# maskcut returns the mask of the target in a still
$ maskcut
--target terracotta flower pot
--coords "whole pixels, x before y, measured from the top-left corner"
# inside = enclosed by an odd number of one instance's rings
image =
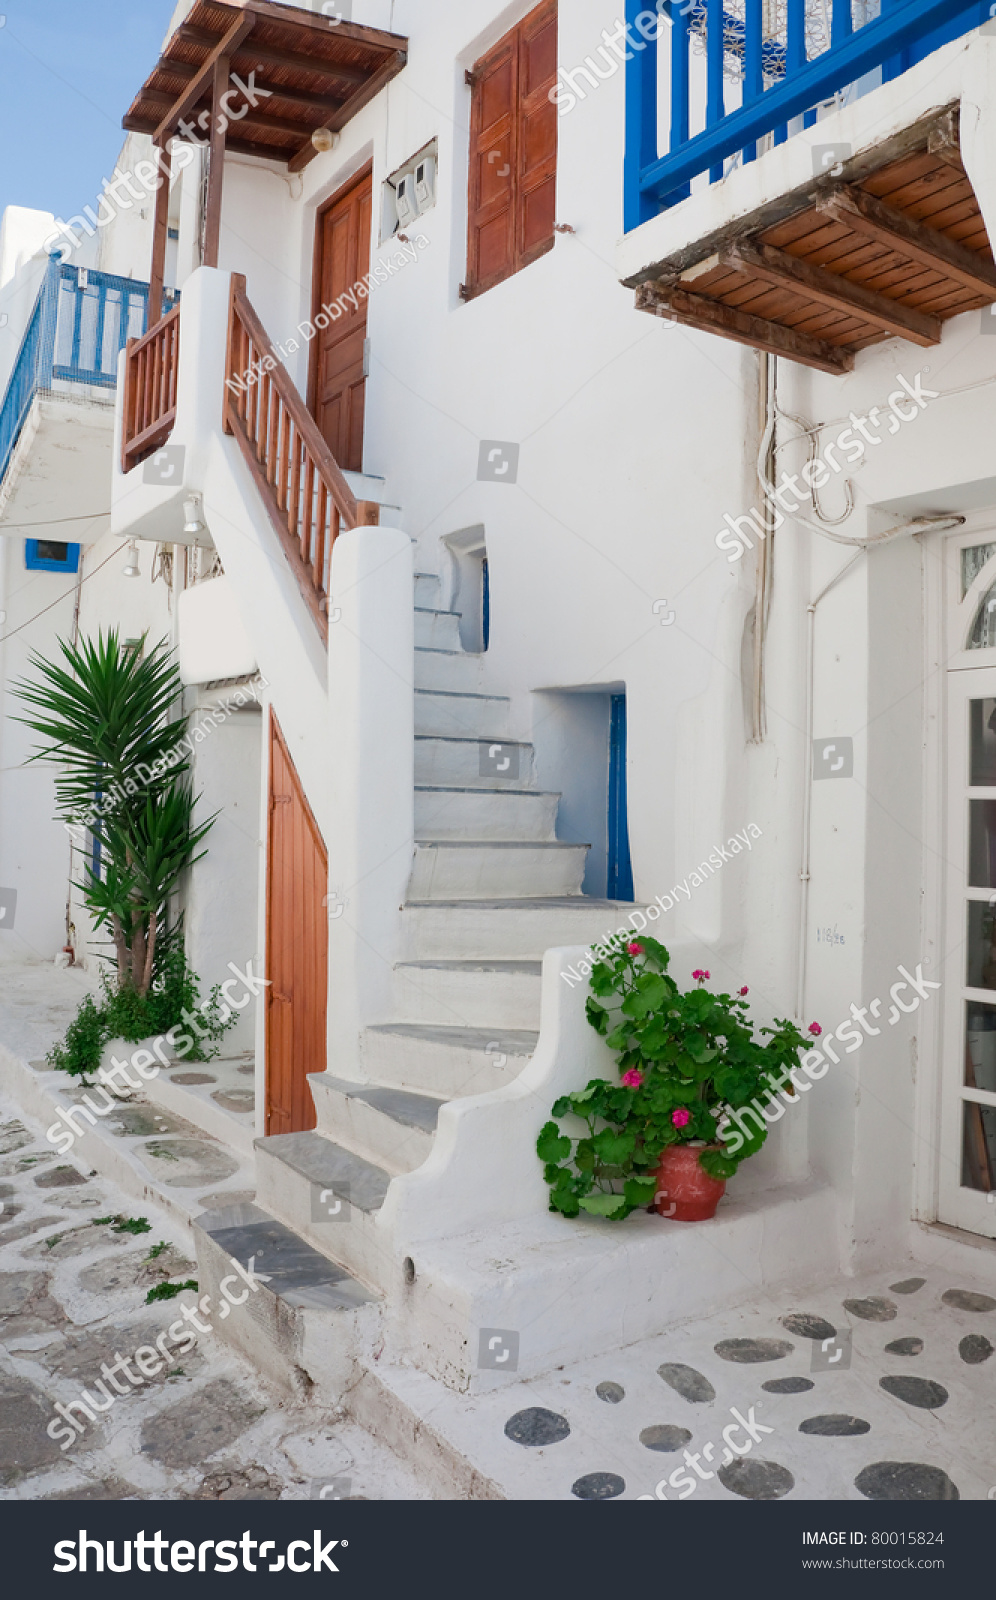
[[[656,1174],[657,1188],[653,1206],[660,1215],[679,1221],[707,1220],[713,1217],[726,1187],[725,1180],[714,1179],[705,1172],[698,1161],[705,1148],[718,1148],[686,1145],[674,1145],[664,1149]]]

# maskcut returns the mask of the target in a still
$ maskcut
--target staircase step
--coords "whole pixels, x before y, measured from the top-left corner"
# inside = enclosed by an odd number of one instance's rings
[[[478,739],[500,740],[507,737],[510,702],[508,697],[448,691],[415,689],[415,732],[420,735],[465,736]]]
[[[393,1174],[415,1170],[426,1160],[431,1150],[442,1100],[389,1086],[346,1082],[326,1072],[308,1075],[321,1131],[362,1158]]]
[[[438,608],[438,601],[440,597],[441,581],[439,577],[433,574],[416,572],[414,576],[414,603],[418,608],[433,609]]]
[[[625,925],[634,906],[577,895],[561,898],[511,899],[505,896],[485,900],[455,898],[449,901],[409,899],[403,910],[404,958],[411,961],[484,958],[538,960],[551,946],[592,944]]]
[[[519,787],[530,787],[533,781],[534,753],[532,744],[509,740],[497,741],[482,737],[456,737],[432,735],[415,735],[415,781],[419,784],[495,787],[513,784]]]
[[[341,1265],[367,1285],[382,1290],[393,1282],[386,1257],[383,1231],[376,1228],[377,1215],[383,1203],[392,1174],[316,1131],[267,1136],[256,1140],[257,1202],[329,1259]]]
[[[417,838],[541,841],[555,841],[557,813],[560,797],[557,793],[523,789],[417,785],[415,791],[415,832]]]
[[[483,680],[484,656],[456,650],[415,648],[415,688],[456,692],[480,692]]]
[[[488,899],[500,894],[507,898],[541,895],[566,896],[580,893],[589,846],[552,841],[515,841],[417,840],[408,894],[409,899]]]
[[[259,1206],[243,1204],[202,1213],[192,1220],[198,1267],[199,1293],[209,1293],[213,1305],[226,1304],[219,1285],[234,1272],[234,1262],[247,1269],[251,1261],[259,1289],[249,1294],[239,1315],[216,1319],[214,1331],[255,1364],[279,1387],[303,1394],[317,1384],[323,1400],[335,1404],[348,1390],[354,1361],[376,1333],[380,1319],[379,1299],[345,1270],[312,1247],[302,1237]]]
[[[380,1082],[451,1099],[485,1093],[505,1086],[520,1073],[537,1046],[538,1033],[524,1030],[440,1027],[406,1023],[393,1023],[365,1029],[360,1041],[362,1066]]]
[[[455,960],[449,961],[402,963],[395,968],[395,1011],[398,1017],[448,1027],[539,1028],[542,963],[538,961],[487,960]]]
[[[415,644],[419,647],[442,648],[456,651],[460,649],[460,636],[459,631],[460,617],[458,613],[415,606]]]

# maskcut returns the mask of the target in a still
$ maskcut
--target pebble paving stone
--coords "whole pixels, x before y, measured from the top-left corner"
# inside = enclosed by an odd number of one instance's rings
[[[980,1334],[971,1334],[964,1337],[960,1342],[958,1347],[959,1355],[964,1362],[970,1365],[977,1365],[989,1359],[993,1352],[994,1347],[987,1337]]]
[[[870,1423],[860,1418],[844,1414],[824,1414],[805,1419],[799,1426],[799,1433],[824,1437],[845,1437],[861,1435],[870,1432]]]
[[[658,1374],[666,1384],[691,1403],[708,1403],[716,1398],[716,1392],[709,1380],[691,1366],[679,1363],[665,1363],[658,1368]]]
[[[131,1242],[127,1234],[117,1234],[107,1228],[97,1229],[90,1222],[56,1234],[51,1234],[23,1253],[28,1258],[38,1258],[48,1261],[59,1261],[99,1249],[120,1248]]]
[[[905,1337],[893,1341],[885,1346],[886,1353],[907,1356],[917,1356],[921,1354],[924,1348],[924,1341],[917,1337]]]
[[[860,1472],[854,1481],[859,1492],[870,1500],[891,1501],[926,1501],[959,1500],[961,1496],[956,1486],[942,1469],[928,1464],[913,1462],[882,1461],[869,1465]]]
[[[643,1430],[640,1434],[640,1442],[647,1448],[654,1451],[664,1453],[674,1452],[684,1447],[692,1438],[691,1432],[679,1426],[671,1425],[654,1425]]]
[[[598,1398],[606,1403],[617,1404],[625,1398],[625,1390],[620,1384],[610,1381],[598,1383],[595,1392]]]
[[[143,1146],[136,1147],[136,1152],[157,1180],[169,1187],[190,1188],[223,1181],[238,1172],[238,1163],[221,1144],[204,1139],[165,1138],[150,1141]]]
[[[751,1455],[719,1468],[718,1476],[724,1487],[742,1498],[754,1500],[774,1500],[784,1497],[794,1486],[794,1477],[784,1466]]]
[[[248,1089],[235,1088],[215,1091],[211,1097],[222,1109],[234,1113],[245,1114],[255,1110],[255,1091]]]
[[[618,1497],[625,1492],[626,1485],[624,1479],[612,1473],[592,1473],[579,1478],[572,1486],[572,1494],[579,1499],[588,1500],[606,1500]]]
[[[715,1352],[722,1360],[742,1364],[754,1364],[783,1359],[794,1351],[794,1346],[786,1341],[766,1339],[737,1338],[722,1341],[714,1346]]]
[[[800,1376],[787,1377],[767,1380],[761,1386],[765,1392],[781,1395],[789,1395],[801,1393],[811,1390],[815,1387],[813,1380]]]
[[[144,1498],[139,1490],[129,1483],[116,1477],[112,1477],[93,1483],[87,1483],[68,1489],[42,1496],[44,1501],[86,1501],[90,1502],[119,1501]]]
[[[215,1500],[222,1501],[261,1500],[272,1501],[281,1499],[281,1485],[279,1480],[254,1462],[247,1467],[223,1466],[206,1476],[191,1497],[196,1500]]]
[[[890,1292],[906,1295],[913,1294],[923,1287],[926,1282],[925,1278],[912,1277],[890,1285]]]
[[[37,1187],[44,1190],[49,1190],[84,1185],[88,1180],[72,1166],[61,1165],[51,1170],[40,1174],[34,1178],[34,1182]]]
[[[894,1320],[899,1312],[896,1304],[885,1297],[877,1296],[869,1296],[864,1298],[844,1300],[844,1308],[848,1313],[864,1321],[885,1322]]]
[[[33,1137],[20,1121],[12,1120],[0,1125],[0,1155],[6,1155],[23,1148],[33,1142]]]
[[[880,1386],[888,1393],[910,1405],[925,1410],[934,1410],[945,1404],[949,1398],[948,1391],[939,1383],[923,1378],[905,1375],[891,1376],[880,1378]]]
[[[560,1442],[568,1437],[571,1430],[566,1418],[559,1414],[542,1407],[533,1407],[515,1413],[505,1424],[504,1433],[512,1441],[527,1447],[540,1447]]]
[[[949,1289],[943,1293],[941,1298],[944,1303],[957,1309],[978,1313],[990,1312],[996,1309],[996,1299],[984,1294],[958,1289]]]
[[[789,1333],[801,1338],[813,1340],[823,1340],[835,1337],[837,1331],[836,1327],[824,1318],[815,1314],[794,1312],[780,1319],[782,1325]]]
[[[262,1414],[262,1409],[247,1402],[233,1383],[226,1379],[218,1379],[208,1384],[187,1399],[175,1401],[145,1420],[141,1433],[141,1451],[170,1467],[192,1467],[207,1463],[212,1454],[233,1444]]]
[[[62,1307],[49,1293],[50,1275],[39,1271],[23,1271],[10,1273],[0,1273],[0,1326],[5,1340],[11,1337],[39,1333],[64,1324],[66,1320]]]
[[[51,1403],[42,1391],[29,1381],[12,1375],[0,1373],[0,1484],[9,1484],[32,1472],[61,1460],[62,1452],[58,1441],[50,1439],[46,1431],[53,1414]]]
[[[187,1086],[196,1086],[217,1083],[216,1077],[204,1073],[192,1072],[172,1073],[170,1081]]]

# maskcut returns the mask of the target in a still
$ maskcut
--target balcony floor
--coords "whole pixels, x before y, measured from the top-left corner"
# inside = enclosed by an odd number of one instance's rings
[[[996,267],[979,203],[961,160],[956,108],[923,119],[903,135],[840,165],[839,171],[737,219],[727,230],[686,248],[625,283],[636,288],[637,308],[834,374],[851,370],[856,352],[897,335],[923,347],[939,343],[942,322],[996,301]]]

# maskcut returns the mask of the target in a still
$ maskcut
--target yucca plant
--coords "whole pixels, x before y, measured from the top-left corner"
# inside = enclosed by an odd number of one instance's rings
[[[214,816],[194,826],[189,769],[182,743],[187,719],[175,709],[181,703],[182,685],[172,652],[158,646],[146,656],[143,648],[124,647],[114,629],[75,645],[59,640],[64,667],[34,654],[30,660],[37,678],[14,685],[16,694],[35,714],[18,719],[47,741],[29,758],[56,765],[57,815],[72,826],[85,825],[99,844],[100,870],[88,864],[84,880],[76,885],[99,928],[108,928],[116,949],[118,988],[130,987],[142,999],[148,994],[156,969],[156,955],[168,926],[168,903],[183,871],[205,855],[197,850],[213,824]]]

